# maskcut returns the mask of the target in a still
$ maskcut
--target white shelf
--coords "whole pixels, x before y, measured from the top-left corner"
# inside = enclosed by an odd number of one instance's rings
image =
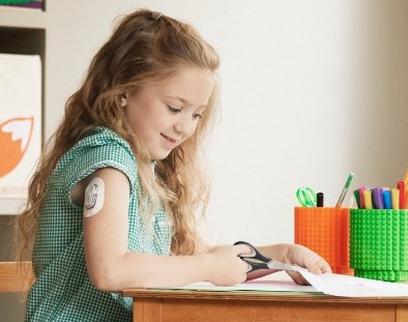
[[[26,202],[26,198],[0,198],[0,216],[3,215],[17,215],[21,213]]]
[[[46,19],[47,15],[44,11],[37,9],[19,8],[3,6],[0,6],[0,27],[25,28],[46,29]]]

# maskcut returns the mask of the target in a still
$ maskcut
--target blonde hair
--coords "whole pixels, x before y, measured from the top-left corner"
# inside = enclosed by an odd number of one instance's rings
[[[110,38],[97,53],[91,63],[83,84],[67,101],[63,120],[47,144],[29,186],[27,206],[18,219],[17,224],[21,240],[19,259],[31,257],[33,243],[41,210],[48,189],[47,181],[61,156],[89,133],[95,126],[103,126],[114,131],[129,143],[138,160],[138,169],[141,191],[140,205],[146,205],[148,201],[153,205],[147,212],[151,212],[163,204],[172,222],[174,234],[172,240],[171,251],[175,254],[192,254],[198,251],[200,238],[197,229],[197,215],[204,212],[208,201],[208,180],[200,164],[200,145],[208,128],[214,117],[214,112],[218,101],[217,86],[213,90],[207,107],[193,135],[170,153],[168,157],[157,162],[154,174],[151,168],[151,160],[144,146],[133,133],[125,117],[121,102],[124,93],[137,90],[147,83],[159,81],[171,76],[183,67],[190,66],[214,72],[218,69],[219,61],[217,53],[191,26],[156,12],[144,9],[135,11],[122,19]]]

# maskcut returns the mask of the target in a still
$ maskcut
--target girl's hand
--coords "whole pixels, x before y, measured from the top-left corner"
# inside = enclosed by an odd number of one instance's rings
[[[307,268],[311,272],[315,274],[319,275],[323,273],[331,273],[331,269],[329,264],[319,255],[311,250],[303,246],[296,244],[288,245],[288,249],[284,261],[291,264],[295,264]],[[309,283],[302,277],[300,273],[291,271],[287,271],[295,283],[302,285],[308,285]]]
[[[245,245],[240,245],[232,246],[226,245],[224,246],[218,246],[211,249],[207,254],[209,276],[208,280],[215,285],[226,286],[237,284],[246,280],[246,274],[249,269],[249,265],[238,257],[239,254],[249,253],[250,249]]]

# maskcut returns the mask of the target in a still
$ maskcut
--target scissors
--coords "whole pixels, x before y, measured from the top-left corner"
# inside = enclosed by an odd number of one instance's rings
[[[239,241],[233,244],[236,245],[247,245],[251,249],[251,253],[247,255],[237,255],[248,264],[249,264],[251,268],[248,272],[249,273],[257,270],[264,269],[284,270],[289,271],[299,271],[304,269],[300,267],[295,265],[282,263],[271,259],[271,258],[265,256],[258,251],[254,246],[247,242],[243,241]]]
[[[313,189],[312,189],[308,187],[299,187],[301,188],[297,189],[296,194],[297,199],[302,207],[316,207],[316,194]]]

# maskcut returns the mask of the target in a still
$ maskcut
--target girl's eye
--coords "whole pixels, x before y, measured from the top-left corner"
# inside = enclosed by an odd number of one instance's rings
[[[181,109],[177,108],[167,105],[168,110],[173,113],[177,113],[181,111]]]
[[[194,117],[192,118],[196,119],[200,119],[204,116],[201,114],[196,114],[192,116]]]

